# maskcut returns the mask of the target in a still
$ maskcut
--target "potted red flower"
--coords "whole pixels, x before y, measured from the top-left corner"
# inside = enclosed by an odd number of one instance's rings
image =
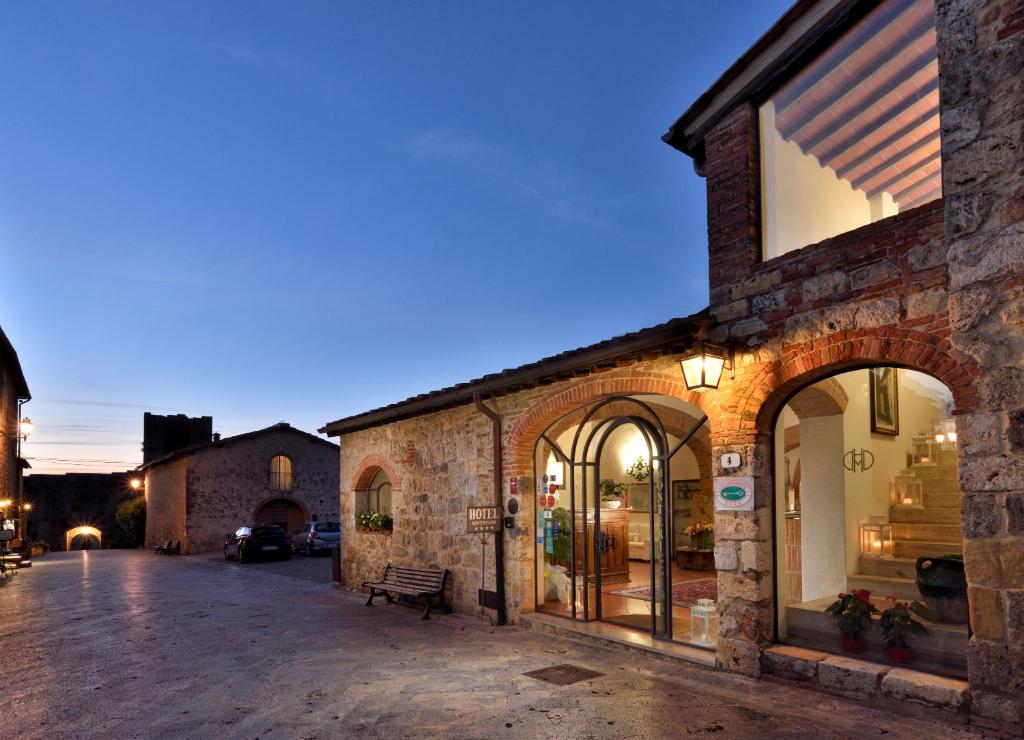
[[[911,655],[907,640],[911,634],[918,635],[928,634],[928,631],[922,623],[913,619],[915,614],[925,619],[932,619],[931,611],[923,604],[917,601],[899,601],[897,596],[889,596],[890,606],[881,613],[880,624],[890,660],[900,663],[909,663]]]
[[[826,608],[825,612],[833,614],[837,626],[842,636],[842,648],[844,652],[860,653],[863,647],[862,634],[870,625],[872,615],[879,612],[870,600],[870,591],[866,589],[856,589],[849,593],[839,593],[836,601]]]

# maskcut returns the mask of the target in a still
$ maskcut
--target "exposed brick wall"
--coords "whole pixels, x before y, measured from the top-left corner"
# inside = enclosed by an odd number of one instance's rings
[[[759,166],[757,151],[757,115],[752,105],[745,104],[738,107],[710,132],[705,141],[705,173],[707,190],[708,240],[714,247],[709,253],[709,280],[713,304],[718,302],[716,292],[729,287],[738,275],[744,275],[760,261]]]
[[[967,2],[941,0],[937,3],[942,115],[944,208],[949,261],[951,344],[981,367],[977,408],[958,418],[966,570],[970,587],[972,638],[967,651],[973,716],[1008,733],[1024,734],[1024,106],[1024,5],[1018,0]]]

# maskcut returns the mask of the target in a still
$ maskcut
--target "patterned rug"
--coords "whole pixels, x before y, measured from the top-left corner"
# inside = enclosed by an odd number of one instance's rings
[[[696,605],[698,599],[705,598],[717,600],[717,578],[700,578],[682,582],[674,583],[672,589],[672,603],[677,606],[686,607]],[[607,592],[614,595],[651,601],[653,596],[651,586],[645,585]]]

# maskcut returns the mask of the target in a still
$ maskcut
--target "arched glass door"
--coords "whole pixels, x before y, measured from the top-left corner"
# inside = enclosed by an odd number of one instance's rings
[[[632,397],[612,397],[586,410],[574,412],[572,432],[550,427],[537,442],[538,480],[537,533],[538,553],[538,599],[545,609],[582,621],[602,620],[646,631],[659,639],[673,638],[672,573],[672,503],[669,497],[669,461],[707,421],[703,416],[670,447],[668,435],[652,406]]]

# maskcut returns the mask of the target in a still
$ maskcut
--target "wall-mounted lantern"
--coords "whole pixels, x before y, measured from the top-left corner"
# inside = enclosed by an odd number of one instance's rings
[[[688,390],[697,391],[713,390],[718,388],[725,365],[726,360],[724,351],[701,344],[697,349],[680,360],[685,383]]]
[[[889,558],[893,557],[893,544],[892,525],[885,521],[885,517],[879,516],[871,516],[860,525],[860,551],[862,556]]]

